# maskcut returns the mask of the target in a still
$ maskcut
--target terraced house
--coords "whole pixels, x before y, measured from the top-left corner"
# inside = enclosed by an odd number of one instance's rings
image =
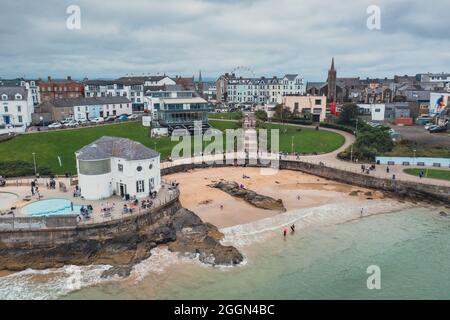
[[[220,96],[226,96],[226,102],[233,104],[240,105],[271,104],[280,103],[283,96],[290,95],[300,95],[305,93],[305,87],[304,80],[299,74],[289,74],[280,78],[276,77],[268,78],[263,77],[259,78],[247,78],[237,77],[233,75],[229,75],[226,77],[220,77],[216,86],[222,90],[226,89],[226,94],[221,91]],[[225,78],[227,84],[223,83]]]
[[[4,134],[14,132],[25,132],[26,128],[31,124],[31,118],[34,111],[34,105],[31,91],[27,83],[21,83],[24,85],[8,86],[0,86],[0,134]]]

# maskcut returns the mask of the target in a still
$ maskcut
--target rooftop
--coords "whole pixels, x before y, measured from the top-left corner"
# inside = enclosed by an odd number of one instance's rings
[[[7,101],[8,100],[16,100],[15,97],[16,94],[20,94],[22,97],[23,98],[19,100],[27,100],[28,93],[26,88],[22,86],[0,86],[0,96],[4,95],[5,93],[8,97]]]
[[[76,152],[77,159],[87,161],[108,159],[113,157],[120,158],[132,161],[133,160],[144,160],[156,158],[160,156],[158,152],[146,147],[140,143],[129,139],[116,137],[104,136]]]
[[[68,108],[76,106],[99,105],[111,104],[126,103],[132,103],[128,98],[120,96],[112,96],[110,97],[102,97],[80,98],[58,99],[57,98],[48,102],[57,108]]]

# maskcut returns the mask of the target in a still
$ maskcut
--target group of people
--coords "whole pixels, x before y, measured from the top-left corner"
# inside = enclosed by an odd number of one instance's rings
[[[91,205],[84,206],[84,204],[80,209],[80,213],[81,217],[87,219],[87,220],[91,218],[90,217],[93,211],[93,206]]]
[[[73,193],[73,197],[78,198],[76,197],[81,197],[81,190],[78,185],[75,187],[75,189]]]
[[[370,174],[371,171],[375,171],[376,170],[376,166],[373,164],[371,165],[366,167],[366,165],[361,165],[361,169],[362,173]]]
[[[32,196],[37,195],[39,196],[37,197],[40,197],[38,181],[39,180],[35,179],[31,182],[31,192]]]
[[[144,209],[150,209],[153,205],[153,201],[147,200],[142,200],[141,203],[141,208]]]
[[[289,229],[287,228],[289,227],[287,227],[283,229],[283,236],[286,238],[288,234]],[[292,234],[295,233],[295,224],[292,224],[290,227],[291,232]]]
[[[47,189],[56,189],[56,180],[53,178],[51,178],[47,184]]]

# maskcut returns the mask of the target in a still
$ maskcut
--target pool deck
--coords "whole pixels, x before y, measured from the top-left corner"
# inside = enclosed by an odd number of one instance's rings
[[[129,216],[131,214],[123,214],[123,208],[125,204],[129,207],[134,207],[133,214],[139,214],[141,209],[140,205],[134,206],[131,201],[124,201],[120,196],[115,196],[102,200],[84,200],[79,197],[72,197],[76,186],[70,186],[70,178],[56,178],[56,189],[47,189],[46,185],[49,180],[48,178],[39,178],[38,183],[39,191],[42,201],[55,198],[71,200],[75,205],[92,205],[93,211],[89,220],[82,220],[81,223],[84,224],[98,223],[110,220],[122,219],[125,215]],[[16,217],[26,217],[27,215],[22,212],[22,208],[27,205],[40,201],[37,195],[31,197],[31,183],[32,179],[20,179],[18,185],[14,180],[10,180],[7,186],[0,188],[0,192],[11,193],[18,195],[18,199],[11,204],[11,208],[0,208],[0,212],[13,208],[17,208],[14,211]],[[155,199],[145,198],[139,199],[139,203],[145,199],[151,200],[157,206],[173,196],[173,191],[169,190],[167,184],[162,184],[162,188]],[[102,211],[102,207],[112,207],[111,215],[105,215]],[[59,182],[63,182],[67,188],[67,193],[58,188]],[[25,200],[27,196],[32,198],[29,201]],[[80,212],[74,212],[75,215]]]

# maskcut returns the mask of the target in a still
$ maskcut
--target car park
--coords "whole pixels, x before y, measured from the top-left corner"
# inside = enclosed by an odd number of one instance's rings
[[[76,127],[80,124],[77,121],[73,120],[70,121],[64,124],[65,127]]]

